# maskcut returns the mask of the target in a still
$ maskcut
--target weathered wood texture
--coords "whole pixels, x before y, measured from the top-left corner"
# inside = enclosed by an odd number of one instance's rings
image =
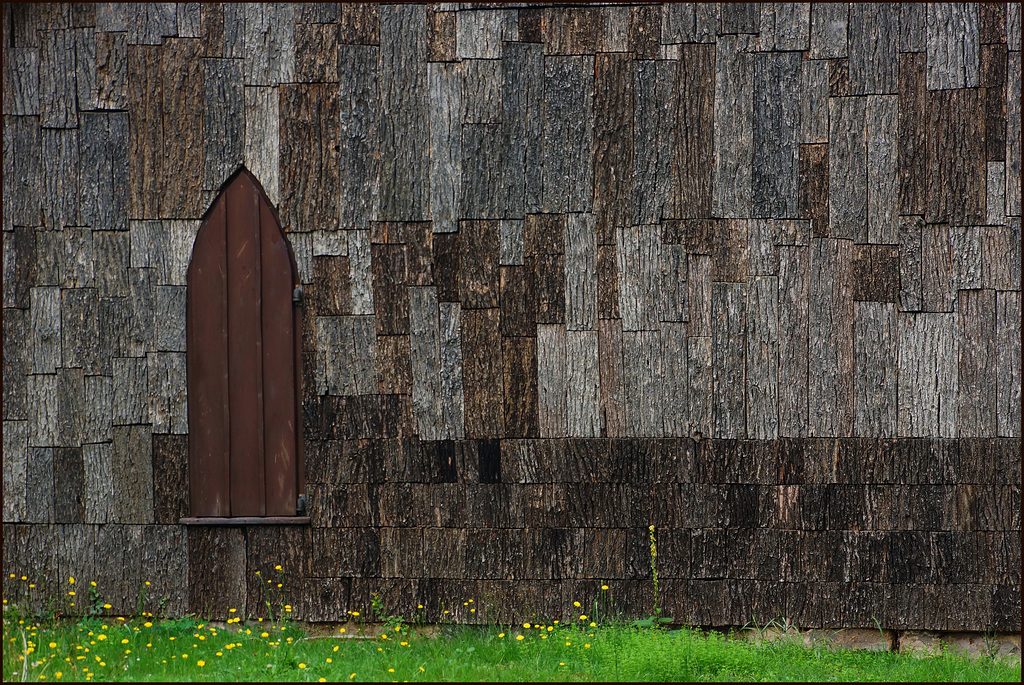
[[[261,574],[281,563],[297,618],[340,621],[379,593],[391,612],[480,623],[488,594],[503,598],[497,615],[517,622],[525,610],[551,618],[607,582],[626,617],[650,607],[648,525],[656,524],[666,614],[704,625],[744,625],[756,614],[784,615],[805,626],[937,630],[1019,630],[1020,328],[1020,7],[1014,4],[682,3],[630,5],[116,4],[4,5],[3,115],[4,563],[6,571],[110,579],[112,612],[128,612],[144,576],[153,582],[148,611],[261,614],[265,595]],[[190,510],[188,397],[185,389],[187,272],[199,223],[224,182],[243,165],[259,180],[281,219],[302,286],[301,386],[309,526],[178,527]]]

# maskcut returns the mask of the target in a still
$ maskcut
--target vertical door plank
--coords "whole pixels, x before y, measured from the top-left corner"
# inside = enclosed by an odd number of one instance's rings
[[[229,493],[229,445],[226,263],[226,197],[215,204],[198,234],[188,275],[187,344],[190,488],[192,516],[230,516]]]
[[[270,206],[266,201],[260,201],[260,217],[262,332],[263,398],[266,500],[266,516],[287,516],[296,514],[296,446],[297,424],[295,393],[294,344],[294,318],[292,300],[294,276],[285,238]]]
[[[261,315],[261,277],[258,192],[250,179],[244,175],[236,179],[226,191],[228,302],[227,320],[228,332],[228,390],[230,413],[231,515],[236,516],[265,516],[265,505],[262,364]]]

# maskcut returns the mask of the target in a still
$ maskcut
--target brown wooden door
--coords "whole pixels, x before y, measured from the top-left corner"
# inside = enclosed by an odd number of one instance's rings
[[[243,168],[224,187],[202,223],[195,242],[187,278],[187,358],[191,511],[194,517],[294,516],[301,485],[301,433],[298,429],[298,359],[299,310],[292,296],[297,280],[294,258],[275,211],[258,181]]]

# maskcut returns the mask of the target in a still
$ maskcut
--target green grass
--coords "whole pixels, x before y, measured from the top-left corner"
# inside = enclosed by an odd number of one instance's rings
[[[431,638],[402,623],[397,633],[392,625],[388,638],[360,639],[325,637],[307,638],[295,624],[252,621],[219,628],[190,619],[154,621],[95,618],[41,622],[4,611],[3,679],[41,681],[309,681],[492,681],[661,680],[684,681],[1021,681],[1021,666],[987,658],[971,659],[950,653],[919,659],[890,653],[835,650],[822,646],[811,648],[783,640],[759,645],[699,631],[638,629],[618,624],[592,627],[584,620],[570,627],[558,625],[472,628],[442,625]],[[31,650],[25,667],[25,645]]]

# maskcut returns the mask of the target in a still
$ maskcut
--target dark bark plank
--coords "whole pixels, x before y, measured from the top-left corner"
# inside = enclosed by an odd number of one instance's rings
[[[381,154],[381,201],[380,218],[384,220],[420,221],[428,219],[429,192],[428,183],[429,170],[428,149],[429,114],[427,108],[428,86],[427,80],[425,7],[397,6],[380,8],[381,55],[380,66],[381,72],[395,75],[382,85],[382,115],[380,124]]]
[[[715,64],[715,91],[713,120],[718,123],[714,128],[714,158],[712,194],[712,210],[715,217],[745,217],[751,214],[751,161],[753,157],[753,116],[752,101],[749,96],[754,77],[754,65],[750,55],[741,51],[740,39],[725,35],[716,43]]]
[[[587,56],[551,56],[544,58],[542,182],[543,186],[542,208],[544,212],[591,211],[593,204],[593,138],[594,116],[593,98],[595,82],[594,58]]]
[[[859,245],[854,247],[853,262],[853,299],[859,301],[896,302],[899,294],[900,280],[900,260],[899,247],[895,245]]]
[[[536,333],[536,297],[531,288],[533,282],[524,266],[501,266],[501,329],[503,337],[534,337]]]
[[[149,426],[118,426],[113,428],[112,457],[112,472],[113,492],[119,493],[114,502],[109,520],[113,523],[123,523],[144,524],[153,522],[153,495],[152,440]]]
[[[538,392],[537,340],[533,337],[502,338],[502,373],[505,428],[506,437],[527,438],[536,438],[539,432],[538,415]]]
[[[1007,73],[1006,104],[1007,137],[1006,160],[1006,214],[1013,216],[1021,216],[1021,181],[1020,170],[1021,148],[1021,115],[1020,110],[1021,88],[1021,63],[1020,50],[1009,54]]]
[[[280,168],[281,219],[283,226],[293,231],[333,230],[338,227],[340,187],[339,108],[338,90],[323,84],[296,84],[281,86],[280,118],[282,122]]]
[[[40,125],[49,128],[75,128],[78,124],[76,101],[77,97],[77,89],[75,51],[75,35],[72,30],[42,30],[39,35],[39,105]]]
[[[153,435],[154,515],[154,523],[172,525],[177,525],[179,520],[189,515],[188,488],[188,435]]]
[[[27,393],[35,401],[29,405],[28,420],[28,438],[30,447],[49,447],[58,444],[58,385],[57,376],[53,374],[45,375],[29,375]]]
[[[593,54],[604,51],[606,28],[609,18],[605,7],[551,7],[544,9],[542,28],[546,54],[559,55],[570,55]]]
[[[28,383],[26,372],[28,368],[29,350],[27,349],[29,338],[29,324],[28,311],[5,308],[3,312],[3,405],[3,421],[27,419],[29,409],[27,389]]]
[[[409,307],[408,276],[405,245],[394,245],[371,245],[373,284],[373,298],[376,314],[375,320],[378,335],[401,335],[409,332]]]
[[[5,49],[3,71],[3,115],[38,116],[40,95],[39,50],[32,48],[19,48],[9,47]]]
[[[813,59],[826,59],[846,57],[848,53],[849,6],[845,4],[826,4],[812,4],[811,13],[810,42],[809,57]]]
[[[982,45],[980,55],[980,71],[979,86],[985,89],[984,93],[986,125],[985,129],[986,155],[988,162],[1005,160],[1007,137],[1007,120],[1006,115],[1007,105],[1006,94],[1008,53],[1003,45]]]
[[[466,436],[470,438],[502,437],[504,431],[500,325],[498,309],[464,310],[462,317],[462,338],[464,366],[463,379],[466,425]]]
[[[899,100],[898,109],[898,147],[897,156],[899,175],[899,214],[925,214],[926,180],[928,173],[928,162],[925,71],[925,54],[899,54],[898,81]]]
[[[539,211],[543,198],[542,182],[543,124],[540,114],[543,101],[543,76],[544,70],[542,46],[528,43],[503,43],[501,56],[502,64],[502,150],[501,161],[503,178],[499,203],[508,217],[519,218],[527,212]]]
[[[294,29],[294,42],[295,80],[299,82],[338,82],[338,57],[339,49],[337,23],[296,23]]]
[[[799,153],[799,207],[801,217],[812,220],[812,234],[816,237],[826,237],[830,236],[829,217],[829,186],[830,182],[829,157],[829,144],[801,145]]]
[[[809,46],[810,5],[794,3],[767,3],[760,6],[760,49],[766,51],[807,51]]]
[[[902,311],[920,311],[922,306],[922,237],[923,221],[921,217],[901,216],[898,221],[899,263],[899,303]]]
[[[162,128],[164,133],[161,168],[164,197],[161,202],[161,215],[176,218],[197,218],[203,213],[202,180],[204,163],[203,156],[203,110],[195,105],[203,99],[204,94],[201,41],[192,39],[170,39],[165,43],[161,77],[162,88]]]
[[[500,164],[495,164],[493,160],[500,160],[502,145],[502,132],[500,124],[465,124],[461,127],[462,131],[461,189],[458,210],[459,216],[466,219],[499,219],[504,213],[503,208],[498,205],[501,194],[500,190],[502,179]]]
[[[378,218],[379,204],[379,161],[375,154],[379,146],[379,87],[376,75],[379,50],[371,47],[342,45],[338,51],[340,128],[338,165],[340,169],[338,179],[340,199],[340,228],[366,228],[369,222]],[[351,6],[345,6],[342,12],[350,11]]]
[[[624,434],[624,405],[622,383],[622,332],[621,321],[603,319],[598,321],[599,334],[598,338],[601,426],[601,436],[606,437],[618,437]]]
[[[779,436],[779,411],[777,398],[779,391],[779,279],[774,276],[757,276],[752,278],[747,289],[745,370],[746,434],[753,439],[773,439]]]
[[[427,60],[433,62],[456,62],[456,45],[457,13],[450,11],[440,11],[430,8],[427,12]]]
[[[616,229],[631,222],[633,202],[633,90],[632,63],[626,54],[601,54],[596,57],[595,67],[594,124],[594,211],[599,245],[613,244]],[[706,147],[710,148],[710,129],[703,131],[707,139]],[[692,145],[699,150],[699,141],[695,140]],[[710,105],[706,116],[710,118]],[[695,174],[687,174],[687,179]]]
[[[930,223],[947,221],[961,225],[977,225],[985,220],[985,182],[987,170],[984,160],[984,110],[980,92],[976,90],[957,90],[953,91],[931,91],[927,100],[928,126],[928,156],[926,221]]]
[[[131,210],[133,218],[154,219],[161,216],[162,193],[156,191],[156,185],[163,179],[164,137],[162,112],[163,102],[162,70],[160,48],[153,46],[136,46],[128,48],[128,77],[127,104],[130,111],[138,113],[136,117],[130,117],[130,142],[129,169]]]
[[[339,6],[339,40],[341,44],[380,45],[380,27],[379,6],[372,3],[344,3]]]
[[[124,231],[128,229],[129,199],[130,151],[131,147],[128,114],[123,112],[111,113],[81,113],[80,156],[82,168],[89,171],[81,176],[81,205],[79,209],[81,222],[96,229]]]
[[[789,437],[806,437],[808,428],[808,315],[809,261],[810,253],[808,247],[779,247],[779,435]]]
[[[675,65],[672,61],[652,60],[634,61],[633,77],[634,107],[633,146],[634,150],[632,174],[634,183],[632,226],[658,223],[663,217],[673,216],[672,193],[676,182],[676,171],[673,166],[675,152],[671,133],[676,127],[675,121],[677,106],[675,100]]]
[[[41,194],[43,183],[40,155],[41,137],[38,118],[4,116],[4,143],[5,147],[4,166],[4,228],[9,230],[13,225],[26,226],[41,226]]]
[[[486,309],[499,307],[499,255],[499,222],[494,220],[486,221],[461,221],[460,242],[461,253],[460,260],[462,268],[461,279],[462,306],[468,309]]]
[[[188,610],[212,617],[230,617],[228,609],[233,608],[244,614],[246,610],[246,550],[245,531],[241,529],[221,529],[213,527],[193,526],[187,530],[188,570]],[[225,574],[210,574],[207,569],[217,566],[229,569]]]
[[[802,63],[800,95],[801,100],[800,121],[800,142],[804,144],[823,143],[828,143],[828,70],[829,62],[825,60],[806,60]]]
[[[797,94],[800,88],[801,61],[797,53],[759,53],[754,56],[753,96],[754,100],[752,163],[752,216],[765,217],[792,218],[797,216],[798,196],[798,159],[800,100]]]
[[[850,436],[853,426],[853,303],[852,280],[852,245],[850,241],[835,239],[814,239],[812,245],[809,293],[808,318],[809,349],[817,351],[809,360],[809,436]]]
[[[689,254],[687,260],[688,275],[687,280],[687,301],[689,312],[689,322],[688,335],[698,337],[710,337],[711,333],[712,308],[711,303],[712,273],[712,260],[710,256]]]
[[[680,45],[676,79],[678,91],[676,102],[678,109],[675,115],[675,168],[673,195],[674,216],[678,218],[699,218],[711,216],[712,194],[711,176],[714,133],[713,121],[714,113],[714,48],[706,45]]]

